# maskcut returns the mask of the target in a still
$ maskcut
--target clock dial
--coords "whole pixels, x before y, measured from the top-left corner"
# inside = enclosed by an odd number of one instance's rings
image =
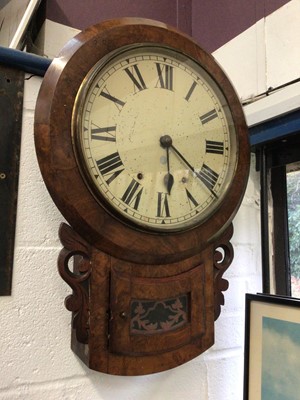
[[[212,79],[198,63],[174,50],[161,46],[138,45],[120,49],[95,66],[86,78],[78,94],[73,113],[73,133],[75,152],[81,166],[81,171],[87,185],[101,205],[117,218],[142,229],[150,229],[154,231],[181,231],[200,224],[215,212],[223,201],[235,172],[237,160],[236,134],[229,107],[221,91]]]

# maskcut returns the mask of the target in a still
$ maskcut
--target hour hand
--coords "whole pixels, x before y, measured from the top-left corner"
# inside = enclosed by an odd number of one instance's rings
[[[164,178],[164,182],[167,189],[167,191],[169,195],[171,194],[171,190],[173,186],[174,182],[174,178],[172,174],[168,172],[165,176]]]
[[[169,147],[171,146],[172,142],[172,140],[170,136],[166,135],[160,138],[160,142],[163,148],[164,147],[166,149],[167,155],[167,173],[164,178],[164,184],[165,184],[169,195],[171,194],[171,190],[173,186],[174,182],[174,178],[172,174],[170,172],[169,151]]]

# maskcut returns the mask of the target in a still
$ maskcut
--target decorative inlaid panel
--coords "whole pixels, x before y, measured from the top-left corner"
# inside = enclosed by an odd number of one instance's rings
[[[155,334],[174,330],[184,326],[188,321],[189,317],[189,298],[188,293],[175,298],[157,301],[145,301],[133,300],[131,303],[131,315],[130,330],[132,334],[139,334],[143,333],[150,334]]]

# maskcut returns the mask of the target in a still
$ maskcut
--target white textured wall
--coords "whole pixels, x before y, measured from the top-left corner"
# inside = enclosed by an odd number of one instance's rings
[[[300,36],[300,0],[291,0],[285,5],[270,15],[260,21],[236,37],[214,52],[215,57],[226,71],[243,100],[264,92],[270,87],[274,88],[297,78],[299,78],[300,64],[299,50]]]

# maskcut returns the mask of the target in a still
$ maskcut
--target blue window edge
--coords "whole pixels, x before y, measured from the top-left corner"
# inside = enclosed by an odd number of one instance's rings
[[[289,113],[285,114],[251,127],[249,127],[249,135],[250,145],[253,147],[264,145],[284,138],[295,134],[300,133],[300,108]]]

